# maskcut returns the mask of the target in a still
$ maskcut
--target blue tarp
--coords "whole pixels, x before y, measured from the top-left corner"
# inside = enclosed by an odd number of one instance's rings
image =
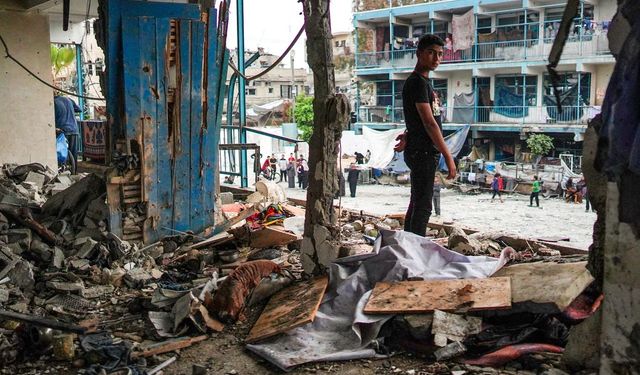
[[[523,99],[522,95],[515,94],[506,88],[500,86],[496,88],[496,95],[494,105],[492,109],[495,113],[512,118],[522,118],[528,116],[528,106],[523,106]]]

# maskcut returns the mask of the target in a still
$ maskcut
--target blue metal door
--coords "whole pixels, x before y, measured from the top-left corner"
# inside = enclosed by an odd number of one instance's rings
[[[154,16],[122,17],[122,53],[124,64],[124,116],[125,138],[131,151],[140,154],[142,193],[142,200],[147,206],[147,218],[144,224],[143,237],[145,242],[155,241],[163,236],[189,230],[198,233],[213,225],[217,169],[217,160],[221,115],[219,99],[224,87],[220,88],[220,77],[226,77],[226,61],[218,61],[218,40],[216,30],[216,12],[212,8],[206,23],[198,19],[165,18]],[[223,60],[229,55],[223,53]]]

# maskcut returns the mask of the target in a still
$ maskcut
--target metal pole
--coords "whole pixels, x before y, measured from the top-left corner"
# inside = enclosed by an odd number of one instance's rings
[[[78,99],[78,102],[80,110],[80,119],[81,121],[85,119],[84,98],[81,97],[84,95],[84,82],[82,58],[82,47],[80,44],[76,44],[76,53],[77,85],[78,87],[77,91],[80,96]],[[83,131],[79,123],[80,127],[79,132],[79,136],[75,138],[77,152],[83,155]]]
[[[391,117],[392,123],[395,123],[396,119],[395,118],[395,97],[396,93],[395,86],[395,80],[391,80],[391,89],[392,93],[391,102]]]
[[[237,38],[238,70],[244,75],[245,71],[244,44],[244,0],[237,0]],[[246,138],[246,82],[243,76],[238,76],[239,106],[240,143],[243,144],[247,143]],[[243,149],[240,153],[240,159],[241,187],[248,187],[248,180],[247,151]],[[257,155],[258,159],[261,156]]]
[[[78,94],[82,97],[84,94],[83,70],[82,57],[82,47],[80,44],[76,44],[76,60],[77,80]],[[81,110],[80,115],[80,120],[84,120],[84,99],[81,97],[78,98],[79,106]]]
[[[295,55],[294,50],[291,50],[290,54],[291,72],[291,89],[290,94],[291,92],[292,105],[291,110],[292,118],[292,122],[295,123],[295,114],[294,110],[295,106],[295,97],[294,93],[295,83],[294,59]]]

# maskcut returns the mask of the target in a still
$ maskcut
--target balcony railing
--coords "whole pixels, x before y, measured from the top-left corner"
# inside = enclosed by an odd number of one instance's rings
[[[540,39],[503,41],[479,43],[468,49],[455,51],[445,49],[442,63],[486,62],[499,61],[535,61],[546,60],[551,50],[553,39],[545,39],[543,44]],[[412,68],[416,62],[415,54],[417,49],[399,49],[401,50],[370,52],[361,52],[356,54],[356,69],[377,68]],[[570,39],[565,45],[563,52],[563,58],[577,58],[590,56],[611,55],[606,34],[586,35],[579,38]]]
[[[555,106],[493,106],[489,107],[479,106],[472,107],[442,107],[443,115],[442,119],[443,123],[467,124],[504,124],[543,125],[547,124],[584,125],[599,112],[599,108],[591,106],[564,106],[561,114]],[[365,123],[374,123],[393,124],[404,123],[404,116],[402,107],[380,106],[361,106],[358,111],[358,122]]]

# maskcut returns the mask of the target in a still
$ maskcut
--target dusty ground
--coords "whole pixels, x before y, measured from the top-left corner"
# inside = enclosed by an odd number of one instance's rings
[[[529,201],[528,196],[503,194],[504,203],[500,203],[497,199],[491,204],[491,196],[489,192],[478,195],[466,195],[453,190],[442,190],[441,195],[442,216],[432,218],[436,221],[452,221],[463,226],[484,231],[502,231],[531,238],[548,237],[568,237],[571,241],[566,245],[578,248],[587,249],[590,244],[596,213],[590,211],[586,213],[584,204],[570,204],[556,198],[545,199],[541,197],[540,201],[541,209],[528,207]],[[410,187],[382,185],[359,185],[356,198],[350,198],[347,185],[347,197],[342,197],[342,205],[347,208],[380,215],[403,212],[406,210],[410,194]],[[285,189],[288,197],[306,199],[306,191],[299,189]]]

